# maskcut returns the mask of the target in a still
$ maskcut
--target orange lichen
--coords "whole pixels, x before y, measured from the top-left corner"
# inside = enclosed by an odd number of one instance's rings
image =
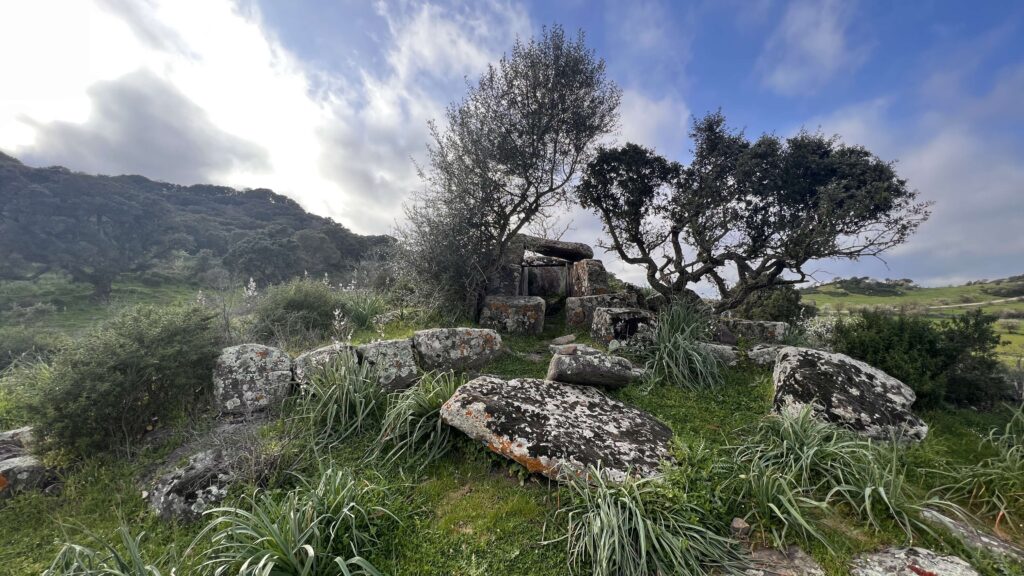
[[[519,454],[514,451],[512,441],[505,439],[499,439],[488,443],[488,448],[493,451],[509,458],[521,464],[531,473],[536,473],[547,474],[554,468],[553,466],[545,465],[540,459],[523,454]]]
[[[0,491],[3,491],[9,484],[9,482],[4,475],[0,474]]]

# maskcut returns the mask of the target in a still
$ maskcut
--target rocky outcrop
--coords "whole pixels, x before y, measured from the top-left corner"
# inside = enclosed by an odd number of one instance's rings
[[[925,508],[921,514],[923,519],[948,531],[965,545],[970,548],[996,556],[1004,557],[1024,564],[1024,549],[1012,543],[991,534],[982,531],[959,519],[952,518],[935,510]]]
[[[569,283],[571,296],[589,296],[606,294],[610,292],[608,281],[608,274],[600,260],[586,259],[575,262],[572,266]]]
[[[175,519],[189,522],[199,519],[203,512],[219,504],[226,497],[229,487],[235,480],[230,459],[223,448],[214,448],[192,455],[184,466],[174,469],[157,479],[152,489],[145,494],[147,500],[155,512],[165,520]]]
[[[424,370],[454,370],[459,371],[479,369],[502,353],[502,339],[496,331],[489,329],[465,328],[438,328],[415,332],[413,342],[420,367]]]
[[[293,363],[293,369],[296,382],[307,383],[311,375],[341,356],[346,356],[352,360],[356,360],[356,350],[350,345],[339,343],[332,344],[306,352],[296,357]]]
[[[874,553],[861,555],[853,559],[850,569],[850,576],[978,576],[978,572],[962,559],[954,556],[944,556],[923,548],[890,548]]]
[[[214,398],[216,406],[222,413],[246,415],[263,410],[280,402],[287,394],[291,386],[292,377],[291,360],[287,353],[278,349],[258,344],[244,344],[224,349],[216,362],[214,370]]]
[[[775,365],[780,352],[786,347],[778,345],[759,344],[746,351],[746,357],[752,363],[759,366],[764,366]]]
[[[908,386],[878,369],[844,355],[803,348],[787,347],[779,352],[773,376],[775,412],[797,413],[809,407],[815,417],[851,430],[866,437],[882,439],[891,438],[922,440],[928,432],[928,426],[910,411],[916,395]]]
[[[751,567],[744,572],[747,576],[825,576],[825,572],[815,560],[798,547],[791,546],[784,550],[762,548],[754,550],[751,554],[750,563]]]
[[[545,313],[545,300],[537,296],[522,296],[518,297],[504,296],[489,296],[485,298],[479,321],[480,325],[486,328],[491,328],[503,333],[522,334],[538,334],[543,333]]]
[[[783,322],[760,321],[728,318],[724,318],[719,321],[727,330],[732,339],[743,339],[753,343],[782,343],[785,337],[788,326]]]
[[[629,360],[616,356],[599,353],[595,354],[584,353],[576,354],[576,346],[564,346],[572,353],[566,354],[556,353],[551,359],[545,379],[564,383],[603,387],[608,388],[619,388],[624,387],[634,382],[642,376],[643,371],[635,368]]]
[[[650,335],[656,322],[655,317],[650,311],[634,308],[597,308],[594,312],[593,320],[590,331],[591,337],[607,346],[611,350],[632,344],[637,340]]]
[[[29,452],[32,441],[32,430],[29,426],[8,431],[0,432],[0,501],[21,492],[43,490],[53,485],[56,480],[56,475],[54,471],[44,466],[40,460]]]
[[[593,251],[591,247],[583,243],[546,239],[528,235],[522,234],[518,237],[522,239],[526,249],[541,255],[560,258],[573,262],[585,259],[593,258]]]
[[[400,339],[374,342],[358,346],[356,349],[360,362],[376,369],[381,386],[389,391],[404,390],[416,382],[420,375],[416,360],[415,353],[411,339]]]
[[[592,324],[594,312],[597,308],[637,308],[637,296],[632,293],[622,292],[620,293],[585,296],[574,296],[566,299],[566,321],[568,326],[583,328],[589,330]]]
[[[600,465],[604,474],[612,481],[621,481],[628,474],[647,476],[656,475],[660,463],[669,458],[669,447],[672,435],[670,429],[645,412],[608,397],[594,388],[533,379],[504,380],[484,375],[461,386],[440,410],[443,420],[495,452],[522,464],[531,472],[558,480],[560,473],[582,473],[590,466]]]

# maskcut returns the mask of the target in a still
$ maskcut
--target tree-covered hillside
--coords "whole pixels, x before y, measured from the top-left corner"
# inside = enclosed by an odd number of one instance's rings
[[[266,189],[240,191],[226,187],[207,185],[184,186],[149,180],[141,176],[98,176],[73,172],[63,167],[32,168],[0,152],[0,254],[0,280],[28,279],[53,271],[64,271],[75,281],[93,285],[96,297],[107,297],[113,281],[122,273],[149,271],[172,260],[187,261],[186,274],[192,280],[206,284],[230,276],[274,283],[298,274],[334,274],[349,268],[387,240],[385,236],[360,236],[332,220],[307,213],[296,201]]]

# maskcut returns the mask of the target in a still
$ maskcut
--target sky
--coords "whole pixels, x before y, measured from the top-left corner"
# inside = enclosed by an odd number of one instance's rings
[[[817,262],[810,268],[820,282],[837,275],[913,279],[928,286],[1024,273],[1024,3],[1015,1],[719,0],[672,1],[492,0],[422,2],[339,0],[0,0],[0,150],[34,166],[62,165],[77,171],[108,174],[134,173],[179,184],[214,183],[243,188],[269,188],[292,197],[310,212],[330,217],[359,233],[388,233],[402,217],[402,203],[421,185],[416,170],[429,142],[427,123],[464,95],[467,85],[520,38],[526,39],[552,23],[582,32],[623,92],[620,129],[610,139],[641,143],[684,163],[691,152],[686,130],[693,116],[720,109],[731,124],[753,137],[768,132],[786,136],[803,129],[838,135],[845,143],[863,145],[895,166],[924,200],[934,201],[933,215],[910,241],[875,260]],[[603,236],[598,219],[576,207],[561,215],[571,227],[565,238],[595,244]],[[607,254],[599,256],[621,277],[639,282],[644,275]]]

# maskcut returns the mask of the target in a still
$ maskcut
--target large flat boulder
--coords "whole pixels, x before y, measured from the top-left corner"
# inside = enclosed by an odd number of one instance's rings
[[[290,389],[292,378],[292,363],[288,354],[282,350],[258,344],[243,344],[224,349],[216,362],[213,376],[215,404],[222,413],[243,415],[261,411],[282,401]]]
[[[379,341],[361,345],[356,348],[357,353],[361,362],[377,369],[380,385],[390,391],[402,390],[407,388],[417,381],[420,375],[411,338]]]
[[[785,347],[778,354],[773,375],[774,389],[774,408],[776,412],[793,414],[809,407],[815,417],[848,429],[867,437],[881,439],[897,438],[920,441],[927,435],[928,426],[910,411],[915,398],[914,392],[905,384],[882,371],[867,364],[844,355],[803,348]]]
[[[958,557],[941,555],[923,548],[890,548],[878,552],[860,555],[854,558],[850,567],[850,576],[978,576],[978,572],[965,561]]]
[[[566,323],[572,327],[579,327],[589,330],[592,324],[594,312],[597,308],[634,308],[638,306],[636,294],[625,292],[618,293],[584,296],[573,296],[566,299]]]
[[[340,343],[332,343],[332,344],[306,352],[296,357],[293,363],[294,378],[301,383],[308,383],[311,376],[315,373],[340,357],[344,356],[355,361],[357,357],[356,349],[349,345]]]
[[[576,354],[577,348],[571,345],[562,348],[571,349],[572,353],[566,354],[557,353],[552,356],[545,379],[564,383],[611,388],[619,388],[624,387],[638,380],[644,372],[635,368],[629,360],[621,357],[601,353],[593,354],[588,354],[585,350],[581,353]]]
[[[569,278],[569,293],[573,296],[590,296],[610,293],[608,278],[608,274],[600,260],[590,259],[585,259],[573,263]]]
[[[521,464],[531,471],[557,480],[562,472],[584,473],[588,466],[600,465],[604,474],[612,481],[621,481],[629,474],[640,476],[655,475],[661,462],[668,459],[672,431],[648,413],[610,398],[594,388],[534,379],[518,379],[507,381],[484,375],[465,384],[442,406],[441,414],[444,421],[482,443],[489,449]]]
[[[544,299],[537,296],[489,296],[484,299],[479,321],[480,325],[486,328],[491,328],[503,333],[520,334],[539,334],[543,332],[546,306]]]
[[[628,345],[648,335],[652,332],[656,322],[654,314],[649,311],[637,308],[602,308],[595,309],[590,331],[590,335],[595,340],[604,344],[611,350]]]
[[[541,255],[559,258],[573,262],[585,259],[593,258],[593,251],[591,247],[583,243],[546,239],[528,235],[522,234],[518,236],[524,243],[526,249]]]
[[[479,369],[502,353],[502,341],[500,335],[492,329],[472,328],[436,328],[416,332],[412,339],[420,367],[424,370],[454,370],[458,371]]]

